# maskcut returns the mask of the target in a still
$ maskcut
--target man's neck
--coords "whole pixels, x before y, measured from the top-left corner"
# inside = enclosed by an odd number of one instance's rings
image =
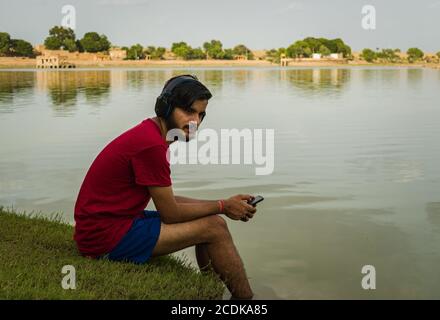
[[[169,145],[175,141],[168,141],[166,140],[166,136],[168,131],[165,123],[161,118],[156,116],[156,117],[151,118],[158,126],[160,128],[161,136],[165,142]]]

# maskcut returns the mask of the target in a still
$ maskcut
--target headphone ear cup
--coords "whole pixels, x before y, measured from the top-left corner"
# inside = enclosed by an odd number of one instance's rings
[[[158,117],[164,117],[164,109],[163,105],[162,95],[156,99],[155,110],[155,112]]]
[[[166,120],[170,115],[171,111],[172,110],[171,105],[168,104],[167,107],[168,105],[167,110],[165,116]]]
[[[168,118],[171,110],[171,105],[169,103],[169,99],[170,95],[169,93],[165,93],[162,100],[163,100],[164,108],[164,118]]]
[[[156,102],[155,111],[157,116],[164,118],[167,118],[169,113],[170,113],[170,107],[171,107],[168,103],[168,96],[170,96],[166,93],[162,93],[157,99]]]

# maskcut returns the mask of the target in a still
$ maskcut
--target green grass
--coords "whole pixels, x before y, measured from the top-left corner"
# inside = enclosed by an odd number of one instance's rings
[[[17,213],[0,206],[0,299],[221,299],[224,287],[216,275],[212,273],[202,274],[190,266],[188,261],[170,256],[152,258],[147,264],[142,265],[85,258],[79,255],[72,237],[73,233],[73,227],[61,221],[60,217],[54,216],[48,218],[38,215],[31,216],[25,213]],[[73,265],[76,270],[76,289],[64,290],[60,284],[65,275],[61,272],[63,265]]]

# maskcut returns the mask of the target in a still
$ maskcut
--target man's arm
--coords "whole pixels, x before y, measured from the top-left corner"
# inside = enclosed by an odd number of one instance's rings
[[[173,191],[171,186],[167,187],[153,187],[148,187],[148,188],[154,203],[164,223],[171,224],[184,222],[211,215],[223,213],[233,220],[238,220],[245,216],[251,218],[256,211],[254,207],[246,203],[247,200],[253,197],[249,195],[238,195],[225,200],[224,201],[224,209],[221,213],[218,201],[212,200],[201,200],[197,202],[180,202],[176,201]]]
[[[167,187],[148,187],[150,193],[157,210],[159,211],[163,222],[168,224],[184,222],[192,220],[206,216],[220,213],[220,208],[217,201],[193,202],[185,202],[185,200],[189,198],[183,198],[184,202],[179,202],[175,197],[171,186]]]
[[[204,200],[191,198],[187,197],[179,196],[176,195],[174,196],[177,203],[204,203],[214,201],[212,200]],[[219,200],[214,200],[217,201]]]

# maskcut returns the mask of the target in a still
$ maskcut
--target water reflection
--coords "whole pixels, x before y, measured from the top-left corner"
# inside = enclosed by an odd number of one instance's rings
[[[409,68],[411,69],[407,69],[407,80],[409,85],[419,87],[419,83],[420,84],[423,77],[423,74],[424,70],[422,69],[413,69]]]
[[[37,89],[44,92],[47,92],[52,102],[52,107],[55,112],[55,115],[70,114],[76,109],[77,96],[78,94],[77,77],[74,72],[37,72]]]
[[[32,95],[33,89],[35,85],[35,74],[27,72],[0,72],[0,113],[9,113],[14,111],[17,106],[13,104],[15,100],[22,98],[30,97]]]
[[[106,104],[109,100],[110,89],[121,92],[132,90],[136,92],[141,92],[146,89],[154,90],[154,94],[158,93],[168,79],[174,76],[187,73],[194,74],[212,90],[214,94],[218,93],[226,83],[232,88],[241,90],[248,87],[251,83],[257,86],[265,86],[268,82],[271,84],[288,82],[306,94],[327,94],[331,92],[340,92],[350,78],[350,69],[281,69],[280,71],[243,69],[230,70],[224,69],[174,69],[152,70],[81,70],[57,71],[39,70],[35,72],[0,72],[0,112],[13,112],[20,104],[13,104],[13,99],[22,96],[31,95],[33,88],[49,97],[55,116],[70,116],[76,113],[78,101],[84,99],[87,105],[97,107]]]
[[[312,94],[327,95],[330,93],[336,93],[341,91],[349,81],[351,73],[351,69],[342,69],[338,68],[328,69],[315,68],[313,69],[280,69],[280,81],[286,81],[307,94]]]
[[[427,218],[431,225],[440,230],[440,202],[429,202],[431,203],[427,203],[425,209],[428,215]]]
[[[220,90],[222,89],[225,75],[225,71],[223,70],[204,70],[197,75],[201,81],[210,87],[213,91]]]
[[[78,99],[84,97],[87,104],[94,105],[98,105],[104,103],[109,94],[111,74],[110,71],[40,71],[36,73],[36,86],[39,91],[47,92],[52,104],[51,106],[55,112],[55,116],[65,116],[72,115],[76,109]]]
[[[381,85],[389,84],[393,84],[399,82],[402,77],[402,74],[403,70],[395,69],[363,69],[362,71],[361,69],[361,74],[362,80],[366,83],[371,83],[380,82]]]

